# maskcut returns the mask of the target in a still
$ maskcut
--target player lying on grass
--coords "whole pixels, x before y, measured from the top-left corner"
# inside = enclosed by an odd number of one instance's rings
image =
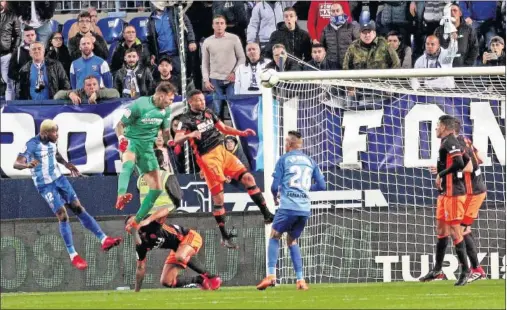
[[[436,130],[437,137],[441,139],[441,145],[439,151],[439,157],[437,163],[437,175],[435,183],[439,194],[437,201],[436,219],[437,221],[437,239],[434,269],[418,280],[425,282],[444,278],[445,276],[442,271],[442,265],[448,243],[449,233],[455,246],[457,257],[461,267],[460,275],[458,279],[455,283],[456,286],[466,285],[470,275],[465,244],[463,237],[463,233],[460,225],[463,219],[464,213],[464,204],[466,200],[466,194],[465,185],[462,178],[459,177],[466,164],[464,160],[464,156],[468,157],[461,149],[460,144],[454,135],[455,124],[455,120],[452,116],[444,115],[439,118]]]
[[[137,265],[135,291],[140,291],[145,274],[147,251],[155,249],[169,249],[170,251],[163,268],[160,280],[161,285],[172,288],[181,287],[190,284],[199,284],[203,289],[216,290],[221,286],[222,281],[220,277],[213,275],[204,269],[195,257],[202,245],[202,238],[196,231],[172,224],[168,225],[164,224],[169,212],[168,208],[158,210],[141,222],[139,230],[135,232],[136,236],[136,243]],[[187,266],[199,274],[199,276],[191,278],[178,277],[179,270],[188,268]],[[133,216],[130,216],[126,220],[127,223]]]
[[[154,151],[153,144],[157,137],[159,129],[162,129],[165,135],[169,136],[170,127],[169,126],[170,110],[169,106],[172,104],[176,90],[173,85],[167,82],[162,82],[157,87],[154,95],[149,97],[141,97],[135,100],[125,113],[115,129],[119,143],[119,151],[121,152],[122,168],[118,181],[118,196],[116,204],[117,209],[122,210],[126,203],[130,202],[132,198],[132,194],[126,192],[134,167],[137,166],[139,173],[144,175],[144,179],[150,188],[142,204],[133,221],[129,222],[126,228],[128,232],[131,227],[137,229],[138,224],[150,210],[162,191],[162,183],[158,172],[159,168],[158,162]]]
[[[279,241],[283,233],[287,232],[287,244],[293,264],[297,280],[297,290],[307,290],[308,286],[304,280],[301,253],[297,240],[303,231],[307,221],[311,214],[311,202],[308,191],[326,190],[324,177],[316,163],[308,156],[301,151],[303,140],[301,134],[296,131],[289,131],[288,135],[285,140],[285,153],[278,161],[275,167],[274,178],[271,189],[276,205],[281,205],[275,214],[268,246],[268,276],[257,285],[257,289],[263,290],[270,286],[274,286],[276,282],[276,266],[279,250]],[[280,193],[280,201],[277,200]]]
[[[189,140],[196,156],[196,160],[211,192],[213,200],[213,214],[218,225],[222,236],[222,244],[229,248],[238,248],[232,241],[232,235],[225,229],[225,215],[223,185],[227,178],[234,179],[243,184],[254,203],[258,206],[264,217],[265,223],[272,223],[273,216],[267,207],[265,200],[252,175],[247,170],[238,158],[226,150],[223,144],[223,134],[245,137],[257,134],[251,129],[240,131],[225,125],[211,110],[206,108],[204,94],[198,90],[188,92],[189,111],[181,116],[179,126],[174,139],[175,145]]]
[[[66,207],[73,211],[83,226],[90,231],[98,238],[102,245],[102,249],[107,251],[121,242],[121,238],[112,238],[107,236],[102,230],[94,218],[88,214],[81,204],[73,188],[65,176],[63,176],[57,163],[61,164],[71,171],[71,176],[76,176],[80,175],[79,171],[73,164],[66,161],[57,150],[58,131],[58,127],[54,121],[47,119],[40,124],[40,133],[28,141],[24,149],[18,156],[14,164],[14,168],[19,170],[30,169],[35,186],[40,195],[44,198],[58,219],[59,223],[59,229],[72,263],[78,269],[83,270],[87,268],[87,263],[83,258],[79,256],[73,245],[73,238]]]
[[[470,160],[467,166],[471,165],[470,169],[464,169],[463,174],[467,198],[464,204],[464,216],[461,225],[467,253],[471,266],[471,274],[467,282],[472,282],[477,280],[486,278],[486,274],[479,262],[477,255],[477,250],[472,233],[471,227],[474,221],[478,216],[479,210],[486,197],[487,189],[479,166],[483,161],[478,151],[469,139],[460,134],[461,130],[461,122],[455,118],[455,135],[463,150],[468,156]]]

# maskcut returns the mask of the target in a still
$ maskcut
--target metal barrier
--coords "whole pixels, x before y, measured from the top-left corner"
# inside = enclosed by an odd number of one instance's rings
[[[57,6],[55,12],[57,14],[78,14],[80,11],[85,10],[89,7],[95,7],[98,11],[103,12],[125,11],[130,12],[145,11],[149,11],[150,7],[150,1],[138,1],[116,0],[86,1],[79,1],[71,0],[69,1],[58,1]]]

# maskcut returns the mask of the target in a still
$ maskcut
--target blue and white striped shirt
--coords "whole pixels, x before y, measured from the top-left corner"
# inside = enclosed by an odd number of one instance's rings
[[[26,144],[24,151],[18,155],[27,158],[27,162],[34,160],[38,160],[40,164],[30,170],[34,183],[37,188],[42,187],[55,181],[62,175],[56,159],[57,150],[57,146],[55,143],[42,141],[40,135],[37,135],[29,140]]]

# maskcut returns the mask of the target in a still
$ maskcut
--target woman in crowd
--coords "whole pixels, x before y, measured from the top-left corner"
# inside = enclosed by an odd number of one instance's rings
[[[61,32],[53,32],[50,36],[46,44],[46,50],[45,54],[47,58],[59,61],[63,66],[67,74],[69,74],[71,64],[71,60],[69,52],[67,47],[63,42],[63,36]]]
[[[412,68],[412,50],[410,46],[406,46],[403,42],[403,36],[397,31],[393,30],[388,33],[386,38],[388,42],[389,46],[395,50],[400,60],[401,66],[403,69],[407,69]]]

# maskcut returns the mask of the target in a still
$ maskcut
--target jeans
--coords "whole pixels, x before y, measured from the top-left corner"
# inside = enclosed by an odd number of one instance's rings
[[[493,38],[496,34],[494,23],[489,21],[476,21],[474,20],[472,24],[472,28],[476,31],[477,35],[477,39],[478,39],[481,50],[486,46],[486,50],[489,49],[489,45],[491,38]],[[481,43],[481,37],[485,38],[483,43]]]
[[[12,54],[6,54],[8,55],[1,56],[0,59],[0,70],[2,79],[6,82],[7,86],[5,94],[5,100],[13,100],[14,98],[14,81],[9,78],[8,77],[8,69],[10,61]]]
[[[47,42],[53,31],[52,28],[50,21],[48,21],[39,27],[40,28],[35,29],[37,36],[37,40],[45,45],[47,44]]]
[[[224,81],[225,80],[210,79],[211,84],[213,85],[215,89],[213,93],[213,110],[217,116],[223,119],[224,115],[224,108],[223,101],[233,96],[234,96],[234,82]]]

